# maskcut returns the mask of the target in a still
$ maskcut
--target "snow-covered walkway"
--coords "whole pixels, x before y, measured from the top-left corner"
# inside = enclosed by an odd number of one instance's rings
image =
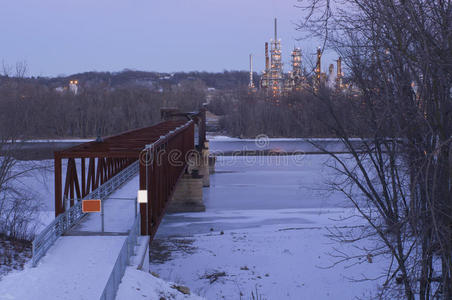
[[[0,280],[0,299],[18,299],[22,300],[41,299],[46,300],[59,299],[99,299],[107,282],[120,251],[127,236],[103,236],[100,232],[100,214],[93,214],[84,218],[80,224],[75,228],[74,233],[79,233],[85,231],[91,233],[87,236],[71,236],[71,232],[67,235],[59,238],[34,269],[28,264],[24,270],[11,272]],[[135,198],[138,190],[138,175],[117,191],[105,202],[105,231],[112,232],[125,233],[131,228],[135,215],[135,202],[130,200],[114,200],[120,198]]]
[[[118,255],[126,237],[84,236],[85,237],[66,236],[60,238],[35,268],[28,266],[23,270],[10,273],[0,281],[0,299],[18,299],[22,300],[31,299],[99,299],[103,291]]]

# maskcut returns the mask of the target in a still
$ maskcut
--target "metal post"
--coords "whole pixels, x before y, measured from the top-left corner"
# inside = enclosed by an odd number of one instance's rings
[[[100,198],[101,202],[101,232],[104,233],[104,206],[102,197],[100,197],[101,199]]]
[[[54,188],[55,190],[55,217],[62,213],[63,212],[62,193],[62,173],[61,158],[56,152],[55,154],[54,160],[55,184]]]
[[[146,208],[145,213],[146,211],[146,218],[145,231],[146,235],[149,235],[149,216],[148,212],[150,203],[149,194],[149,188],[148,179],[149,173],[148,175],[149,165],[149,153],[150,149],[148,146],[148,148],[146,151],[146,192],[148,196],[147,199]]]

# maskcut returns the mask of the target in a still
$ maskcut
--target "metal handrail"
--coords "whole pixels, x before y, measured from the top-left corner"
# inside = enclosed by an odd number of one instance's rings
[[[86,214],[82,212],[82,201],[77,201],[75,205],[58,216],[34,238],[32,245],[32,266],[35,267],[40,259],[45,255],[48,250],[58,238],[79,222]],[[137,173],[139,168],[139,161],[136,161],[100,186],[82,199],[101,199],[101,201],[105,200],[108,196]]]
[[[137,244],[137,240],[140,233],[140,216],[137,216],[123,245],[110,275],[106,285],[100,298],[100,300],[114,300],[118,291],[119,285],[127,267],[130,263],[130,257],[135,255],[134,251]]]

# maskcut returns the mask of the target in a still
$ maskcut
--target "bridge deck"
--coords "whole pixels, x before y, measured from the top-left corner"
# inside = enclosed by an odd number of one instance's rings
[[[57,299],[99,299],[108,280],[126,237],[123,233],[127,232],[133,224],[135,203],[130,200],[114,200],[114,198],[135,198],[138,188],[138,176],[136,176],[115,192],[105,201],[105,229],[108,233],[100,234],[100,213],[93,213],[82,219],[80,224],[71,231],[67,235],[60,237],[41,260],[36,268],[28,267],[23,271],[10,274],[0,281],[0,299],[44,299],[48,300]]]
[[[133,224],[136,216],[135,212],[136,206],[136,196],[139,186],[139,178],[138,174],[118,190],[113,193],[104,204],[104,233],[101,232],[101,213],[91,213],[84,217],[81,223],[75,226],[65,234],[66,236],[77,235],[118,235],[122,234],[127,235],[129,230]]]
[[[160,136],[164,135],[180,126],[184,125],[188,120],[184,120],[182,121],[166,121],[153,126],[129,131],[121,134],[105,138],[101,142],[95,141],[84,143],[58,152],[59,156],[67,158],[90,157],[97,157],[101,156],[106,157],[118,157],[122,158],[127,157],[137,158],[146,145],[154,142],[158,140]]]

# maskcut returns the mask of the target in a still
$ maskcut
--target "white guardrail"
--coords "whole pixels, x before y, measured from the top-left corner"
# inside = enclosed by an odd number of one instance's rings
[[[119,285],[127,267],[130,263],[130,257],[134,255],[135,246],[137,246],[137,240],[140,233],[140,216],[138,215],[135,220],[133,225],[121,249],[117,259],[102,294],[99,300],[114,300],[118,291]]]
[[[48,250],[59,237],[79,222],[86,214],[82,212],[82,201],[77,201],[75,205],[58,216],[43,230],[34,238],[32,245],[32,266],[35,267],[40,259],[45,255]],[[136,174],[139,168],[139,161],[136,161],[100,186],[95,190],[82,199],[101,199],[101,201],[105,200],[108,196]]]

